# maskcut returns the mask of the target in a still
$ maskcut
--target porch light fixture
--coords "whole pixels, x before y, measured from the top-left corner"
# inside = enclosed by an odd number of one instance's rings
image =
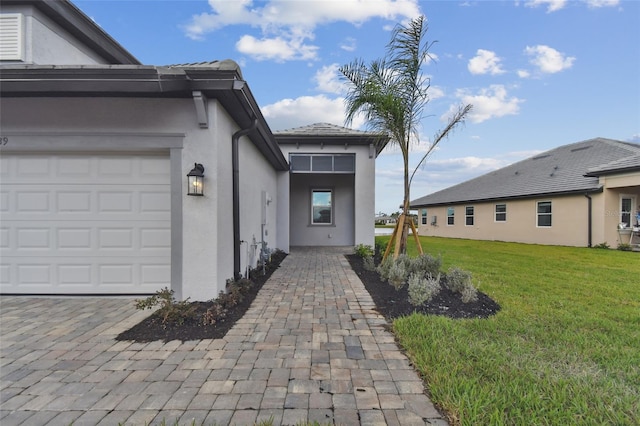
[[[187,174],[188,182],[188,190],[187,194],[193,196],[203,196],[203,188],[204,168],[203,164],[195,163],[193,169]]]

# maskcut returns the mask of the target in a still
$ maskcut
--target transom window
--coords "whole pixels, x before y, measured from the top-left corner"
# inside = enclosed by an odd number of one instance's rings
[[[496,204],[495,207],[495,221],[498,222],[505,222],[506,220],[507,213],[506,212],[506,204]]]
[[[453,207],[449,207],[447,210],[447,225],[454,225],[455,220],[454,215],[455,215],[455,211]]]
[[[537,202],[537,227],[552,227],[552,201],[543,201],[541,202]]]
[[[473,226],[474,224],[474,207],[472,206],[466,206],[465,209],[465,225],[468,226]]]
[[[291,173],[323,173],[346,174],[351,174],[355,173],[355,154],[290,154],[289,158],[290,162],[290,169]]]
[[[332,190],[328,189],[312,189],[311,200],[311,223],[314,225],[330,225],[333,223],[332,206]]]

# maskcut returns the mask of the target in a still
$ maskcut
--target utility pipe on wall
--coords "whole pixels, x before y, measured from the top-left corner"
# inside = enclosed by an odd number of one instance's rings
[[[249,134],[257,128],[258,122],[257,118],[254,118],[252,124],[247,128],[239,130],[232,135],[232,165],[233,175],[232,179],[233,215],[233,228],[234,250],[234,279],[238,279],[241,278],[240,256],[241,247],[240,232],[240,209],[239,204],[240,200],[239,187],[239,140],[240,138]]]
[[[585,196],[588,200],[588,247],[591,248],[592,246],[592,197],[588,194],[584,194]]]

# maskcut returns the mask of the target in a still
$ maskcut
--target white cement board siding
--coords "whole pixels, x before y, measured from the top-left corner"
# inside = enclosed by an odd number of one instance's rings
[[[2,293],[51,294],[150,293],[170,284],[170,174],[168,157],[163,155],[53,154],[35,155],[2,153],[0,160],[0,289]]]

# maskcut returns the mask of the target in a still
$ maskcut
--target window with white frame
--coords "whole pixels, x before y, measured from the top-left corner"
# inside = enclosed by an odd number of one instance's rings
[[[507,213],[506,204],[496,204],[495,207],[495,221],[498,222],[505,222]]]
[[[422,225],[427,225],[427,209],[422,209],[421,212],[421,221]]]
[[[466,206],[465,209],[465,225],[468,226],[473,226],[474,224],[474,207],[472,206]]]
[[[537,203],[537,227],[552,227],[552,201],[541,201]]]
[[[333,191],[330,189],[313,189],[311,196],[311,225],[329,225],[333,224],[333,214],[332,205]]]
[[[448,209],[447,207],[447,225],[454,225],[455,219],[455,210],[453,207],[449,207]]]
[[[620,223],[625,225],[627,227],[632,227],[632,215],[633,199],[629,196],[624,195],[620,197]]]

